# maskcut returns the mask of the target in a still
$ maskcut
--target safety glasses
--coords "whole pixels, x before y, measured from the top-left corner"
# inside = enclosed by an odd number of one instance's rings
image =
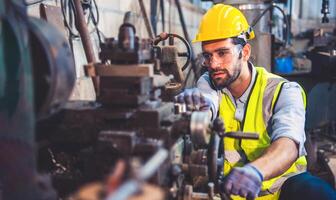
[[[215,50],[211,52],[202,52],[202,66],[206,67],[210,67],[212,63],[223,64],[225,64],[231,62],[232,59],[234,54],[239,54],[241,50],[242,50],[241,45],[234,45],[236,46],[228,47],[222,47]]]

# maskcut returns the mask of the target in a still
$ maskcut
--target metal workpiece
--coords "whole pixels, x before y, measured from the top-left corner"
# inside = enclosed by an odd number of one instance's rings
[[[128,24],[124,23],[121,27],[120,25],[118,36],[118,47],[125,51],[134,51],[136,47],[135,48],[136,43],[135,32],[135,28],[132,24]]]
[[[35,101],[35,110],[37,114],[37,119],[45,118],[59,110],[69,98],[74,86],[76,77],[75,65],[72,53],[66,39],[64,37],[56,28],[45,21],[40,19],[31,17],[29,20],[29,37],[31,46],[34,77]]]
[[[191,140],[193,143],[196,149],[198,148],[202,148],[206,147],[209,143],[210,137],[210,132],[209,134],[210,128],[210,117],[208,113],[206,112],[196,111],[191,114],[190,126],[190,130]]]

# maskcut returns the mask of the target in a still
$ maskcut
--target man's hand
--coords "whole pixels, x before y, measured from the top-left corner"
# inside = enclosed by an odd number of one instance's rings
[[[192,88],[190,89],[185,89],[184,92],[181,93],[175,97],[175,101],[179,103],[185,103],[187,106],[187,110],[191,110],[192,111],[196,110],[205,111],[209,111],[210,109],[210,104],[211,106],[210,100],[203,96],[198,88]]]
[[[239,167],[233,168],[231,172],[229,174],[224,180],[223,188],[225,193],[231,195],[238,195],[245,198],[250,199],[255,199],[258,195],[259,192],[261,188],[261,184],[263,180],[263,176],[262,175],[258,169],[251,165],[246,165],[243,167]]]

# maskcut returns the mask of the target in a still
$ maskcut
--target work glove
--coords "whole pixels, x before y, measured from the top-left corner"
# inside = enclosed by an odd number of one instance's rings
[[[231,195],[238,195],[245,198],[249,200],[251,199],[251,200],[255,199],[260,191],[262,182],[263,181],[263,177],[261,173],[258,169],[253,166],[248,164],[243,167],[236,167],[232,169],[232,170],[227,177],[225,177],[223,185],[221,186],[221,190],[225,192],[226,194]]]
[[[186,89],[181,93],[175,97],[175,101],[179,103],[185,103],[187,107],[187,110],[192,111],[210,111],[211,104],[211,100],[203,96],[198,88],[192,88],[190,89]]]

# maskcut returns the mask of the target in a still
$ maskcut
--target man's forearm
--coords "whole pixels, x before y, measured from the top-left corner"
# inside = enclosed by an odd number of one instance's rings
[[[267,180],[280,175],[283,173],[295,162],[298,157],[298,145],[292,140],[288,138],[283,137],[278,139],[271,144],[265,151],[261,157],[250,163],[252,165],[256,167],[262,174],[265,180]]]

